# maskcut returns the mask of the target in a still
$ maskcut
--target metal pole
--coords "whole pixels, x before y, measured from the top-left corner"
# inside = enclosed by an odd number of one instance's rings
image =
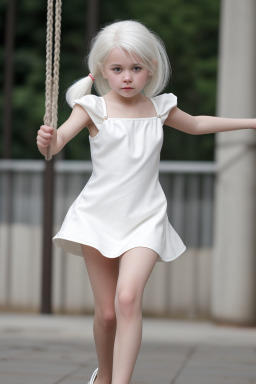
[[[13,56],[15,36],[15,24],[16,4],[16,0],[9,0],[7,4],[5,31],[5,56],[4,79],[4,94],[3,117],[3,138],[2,157],[6,159],[10,159],[12,154],[11,152],[12,130],[12,96],[14,72]],[[7,287],[6,300],[6,307],[10,306],[11,298],[11,288],[10,290],[12,279],[12,201],[11,196],[12,184],[12,173],[10,169],[6,173],[6,183],[4,183],[5,197],[5,202],[3,215],[6,227],[7,255],[6,269],[5,272],[9,283]]]
[[[99,21],[98,23],[99,17],[98,18],[99,12],[99,0],[90,0],[88,5],[87,18],[87,35],[88,45],[90,44],[91,40],[98,31],[99,29]]]
[[[4,88],[4,97],[3,120],[3,158],[11,158],[11,148],[12,126],[12,93],[14,72],[13,67],[13,59],[15,28],[15,20],[16,0],[8,0],[7,5],[7,13],[5,29],[5,65]]]
[[[54,195],[54,159],[45,163],[44,193],[44,201],[43,208],[44,206],[43,219],[43,248],[42,269],[41,302],[41,313],[46,314],[52,314],[52,246],[53,224]]]

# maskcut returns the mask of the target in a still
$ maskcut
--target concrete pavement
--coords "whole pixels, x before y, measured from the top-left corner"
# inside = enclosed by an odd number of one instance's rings
[[[143,342],[131,384],[256,384],[256,328],[220,327],[207,322],[197,322],[151,319],[145,318],[144,324]],[[0,384],[86,384],[97,364],[92,335],[92,318],[81,316],[51,316],[15,314],[9,314],[1,313],[0,318]]]

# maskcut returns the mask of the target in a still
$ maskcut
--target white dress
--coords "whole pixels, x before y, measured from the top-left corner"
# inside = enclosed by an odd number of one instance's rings
[[[163,124],[171,109],[177,105],[177,98],[172,94],[165,94],[151,98],[156,111],[156,116],[147,118],[108,118],[104,97],[88,95],[74,101],[74,105],[79,104],[87,111],[98,130],[97,136],[89,138],[93,170],[89,180],[80,194],[71,206],[59,231],[53,239],[54,243],[72,254],[82,256],[81,244],[86,244],[99,250],[101,254],[109,258],[116,258],[128,250],[135,247],[146,247],[155,250],[159,256],[158,261],[169,261],[173,260],[182,254],[186,248],[182,241],[169,222],[167,214],[167,201],[159,180],[159,171],[160,153],[163,141]]]

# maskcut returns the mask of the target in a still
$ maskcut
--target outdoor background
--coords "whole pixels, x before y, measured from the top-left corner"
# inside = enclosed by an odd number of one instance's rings
[[[0,234],[0,310],[30,312],[92,314],[94,310],[93,296],[83,258],[78,258],[52,246],[52,237],[58,231],[71,204],[79,194],[90,177],[92,169],[88,133],[85,128],[52,162],[46,162],[37,149],[36,136],[44,115],[46,15],[47,1],[21,0],[1,0],[0,5],[0,58],[0,80],[3,91],[0,95],[0,112],[2,119],[0,129]],[[191,136],[166,126],[159,172],[159,179],[167,199],[167,214],[171,223],[188,248],[184,255],[171,263],[157,263],[146,287],[143,303],[144,315],[215,320],[245,325],[256,323],[255,291],[256,207],[255,201],[256,191],[256,132],[251,130],[228,132],[213,135]],[[165,91],[177,94],[179,107],[190,114],[217,115],[225,117],[255,117],[256,35],[256,0],[225,0],[219,1],[191,0],[131,0],[127,1],[107,0],[63,0],[60,72],[59,125],[67,119],[71,111],[65,101],[65,90],[76,80],[88,74],[84,59],[88,52],[91,38],[103,26],[116,20],[131,19],[139,20],[160,36],[165,43],[172,67],[172,81]]]
[[[95,30],[116,20],[132,19],[139,20],[159,35],[165,43],[172,67],[172,81],[166,91],[177,94],[179,107],[190,114],[215,114],[219,18],[220,1],[191,0],[132,0],[126,1],[108,0],[99,2],[97,20],[94,26]],[[10,157],[16,159],[37,159],[42,158],[37,149],[35,142],[37,131],[43,120],[44,108],[46,11],[46,1],[23,0],[16,2],[16,21],[14,25],[15,44],[14,51],[14,74],[11,105],[12,113],[12,141]],[[89,0],[74,0],[72,1],[63,1],[59,111],[59,126],[69,116],[70,110],[65,101],[65,90],[77,79],[87,74],[87,70],[84,64],[84,58],[87,54],[92,27],[89,28]],[[214,160],[214,135],[195,137],[169,129],[165,129],[165,137],[162,153],[162,160]],[[86,129],[66,147],[62,154],[62,158],[76,160],[90,159],[88,136]],[[2,88],[6,71],[4,63],[9,66],[8,60],[4,60],[5,50],[4,46],[5,38],[7,0],[1,0],[0,5],[0,34],[1,38],[0,57],[0,80]],[[4,92],[0,94],[0,114],[4,119]],[[0,143],[3,139],[3,130],[0,129]],[[3,158],[3,145],[0,144],[0,154]]]

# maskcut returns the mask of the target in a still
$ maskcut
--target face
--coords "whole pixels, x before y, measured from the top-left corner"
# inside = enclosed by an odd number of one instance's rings
[[[108,57],[102,70],[103,77],[108,80],[109,85],[112,91],[119,95],[127,98],[135,96],[140,93],[141,93],[147,83],[150,76],[150,73],[143,63],[142,59],[136,55],[132,55],[132,56],[123,50],[118,48],[114,48],[110,53]]]

